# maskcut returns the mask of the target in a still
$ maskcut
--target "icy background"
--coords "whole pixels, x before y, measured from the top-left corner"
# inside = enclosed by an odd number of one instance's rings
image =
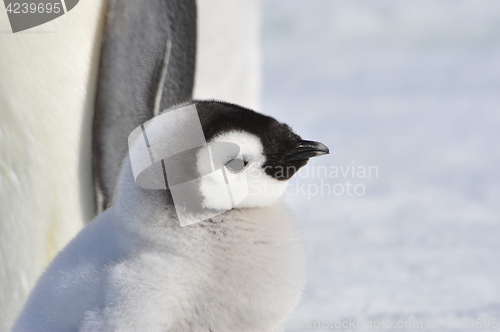
[[[440,331],[446,318],[500,318],[500,116],[500,1],[421,0],[403,1],[264,0],[262,23],[264,77],[262,111],[288,123],[304,138],[324,142],[330,149],[332,155],[315,159],[291,184],[286,201],[300,219],[308,255],[308,282],[301,303],[293,315],[288,331],[310,331],[296,326],[315,320],[335,321],[361,317],[376,320],[424,320],[424,330]],[[356,176],[362,166],[377,166],[378,178],[373,170],[370,179]],[[364,195],[347,194],[347,182],[365,189]],[[321,165],[338,167],[338,177],[319,170]],[[440,319],[440,329],[426,328],[429,319]],[[343,195],[327,194],[327,185],[336,185],[337,194],[344,188]],[[314,193],[325,183],[323,195]],[[347,168],[355,166],[355,176]],[[333,329],[316,328],[315,331],[329,331]],[[460,331],[486,330],[467,328]],[[340,167],[349,174],[342,175]]]

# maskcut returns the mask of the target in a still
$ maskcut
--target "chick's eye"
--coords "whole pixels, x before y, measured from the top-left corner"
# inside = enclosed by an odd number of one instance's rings
[[[225,165],[229,170],[236,173],[236,172],[240,172],[248,165],[248,161],[245,159],[235,158],[237,159],[233,159],[227,162]]]

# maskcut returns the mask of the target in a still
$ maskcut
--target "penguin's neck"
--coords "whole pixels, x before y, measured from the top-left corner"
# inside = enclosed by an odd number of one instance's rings
[[[261,234],[272,233],[281,227],[288,227],[288,224],[293,223],[293,217],[280,201],[268,207],[232,209],[224,212],[219,215],[200,221],[200,216],[193,216],[194,223],[181,227],[168,191],[161,191],[149,192],[146,197],[137,186],[128,192],[126,204],[122,202],[113,206],[113,212],[117,218],[117,222],[129,232],[144,239],[153,245],[164,245],[174,238],[184,238],[191,242],[200,239],[214,238],[218,241],[225,239],[232,239],[239,238],[246,231],[251,231],[256,238]]]
[[[113,211],[121,227],[125,227],[128,231],[155,243],[166,244],[165,236],[170,237],[174,235],[190,237],[197,232],[200,228],[211,232],[216,235],[220,232],[224,232],[229,235],[238,236],[234,229],[254,229],[256,233],[266,232],[275,227],[283,227],[284,223],[290,223],[293,218],[279,201],[269,207],[232,209],[212,218],[183,227],[179,224],[171,196],[168,190],[151,190],[143,189],[135,184],[129,158],[124,159],[122,170],[116,190],[113,204]]]

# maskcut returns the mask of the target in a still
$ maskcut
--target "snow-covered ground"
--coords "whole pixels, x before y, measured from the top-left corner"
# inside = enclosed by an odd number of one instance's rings
[[[423,321],[423,327],[402,330],[443,330],[446,319],[468,319],[461,330],[493,331],[492,324],[486,329],[487,319],[500,323],[500,98],[500,1],[494,0],[343,1],[323,0],[264,0],[262,25],[264,77],[262,111],[288,123],[304,138],[323,142],[330,147],[331,155],[316,159],[292,181],[286,201],[295,212],[302,228],[309,259],[308,280],[301,303],[292,317],[288,331],[308,331],[307,325],[327,320],[329,328],[316,326],[315,331],[335,331],[335,322],[359,318],[388,323]],[[428,327],[428,319],[439,320],[439,329]]]

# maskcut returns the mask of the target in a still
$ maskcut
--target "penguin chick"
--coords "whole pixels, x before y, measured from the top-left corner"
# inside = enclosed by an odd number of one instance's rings
[[[299,168],[305,165],[310,157],[328,153],[328,149],[320,143],[304,141],[287,126],[270,117],[231,104],[212,101],[194,101],[208,146],[221,142],[235,143],[240,147],[238,156],[224,165],[228,180],[236,189],[243,180],[241,173],[247,172],[248,194],[235,208],[226,206],[211,189],[212,183],[200,177],[198,184],[198,193],[205,208],[227,211],[215,217],[180,228],[170,190],[149,190],[140,188],[135,182],[129,157],[124,159],[112,205],[77,235],[55,259],[37,283],[12,331],[94,331],[269,332],[283,331],[286,319],[298,302],[304,281],[304,255],[298,230],[291,215],[280,202],[287,182]],[[186,166],[186,171],[200,172],[199,157],[206,147],[202,147],[191,164]]]

